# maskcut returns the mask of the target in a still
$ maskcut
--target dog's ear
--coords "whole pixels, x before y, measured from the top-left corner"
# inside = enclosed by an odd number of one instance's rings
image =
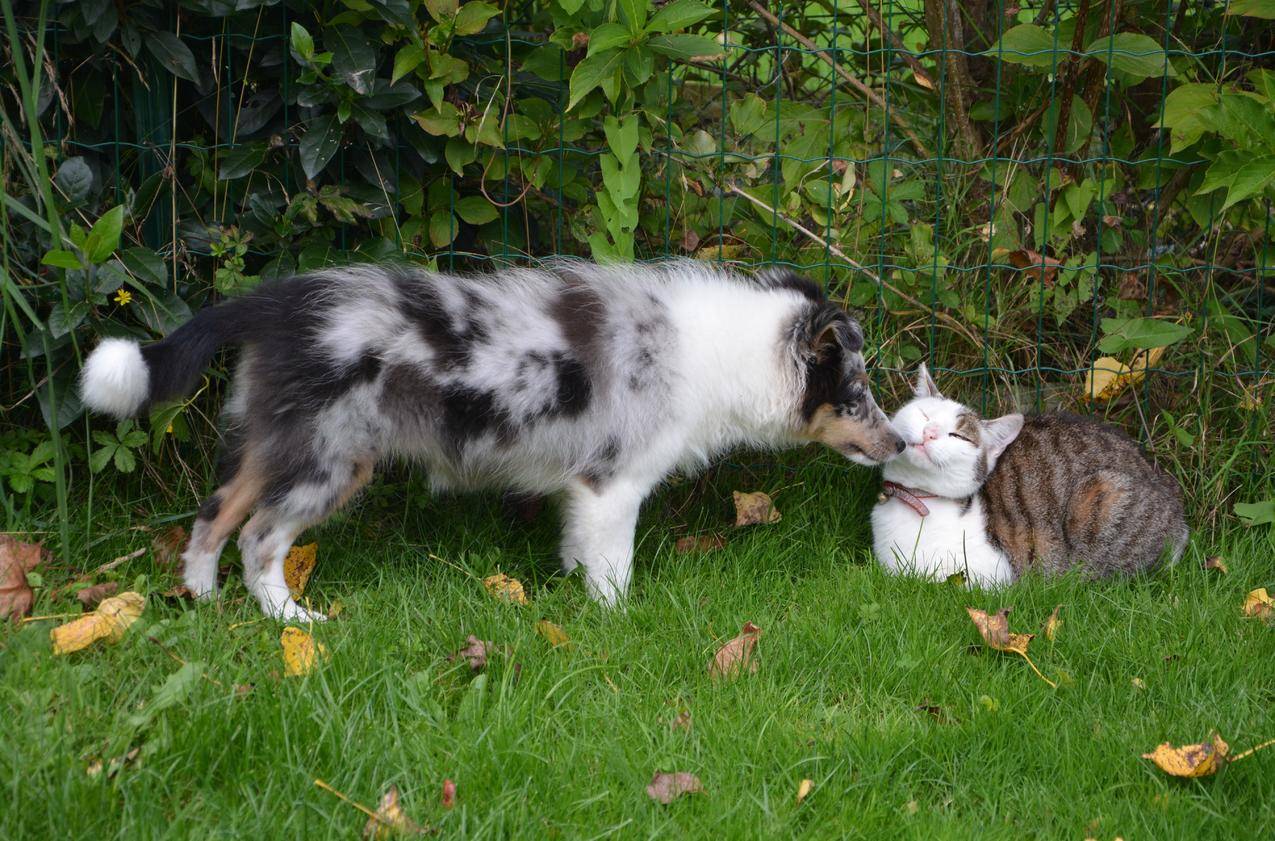
[[[807,350],[808,355],[820,361],[841,357],[845,353],[859,353],[862,349],[864,340],[860,325],[845,312],[831,304],[825,304],[812,312],[806,334],[811,337]]]

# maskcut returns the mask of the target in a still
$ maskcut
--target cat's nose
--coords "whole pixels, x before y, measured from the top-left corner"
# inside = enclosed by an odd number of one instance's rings
[[[923,433],[923,437],[925,441],[935,440],[940,437],[937,425],[932,424],[926,426]]]

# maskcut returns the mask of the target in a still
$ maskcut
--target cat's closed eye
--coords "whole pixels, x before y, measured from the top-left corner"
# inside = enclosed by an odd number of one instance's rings
[[[949,436],[959,439],[968,443],[973,443],[969,438],[965,436],[955,432],[951,432]]]

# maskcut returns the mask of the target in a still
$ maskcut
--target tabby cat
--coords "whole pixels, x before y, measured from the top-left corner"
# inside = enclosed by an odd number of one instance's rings
[[[924,365],[919,367],[914,396],[891,420],[908,446],[903,454],[884,465],[885,488],[872,516],[875,556],[885,569],[935,579],[962,572],[970,584],[987,586],[1011,582],[1031,569],[1050,575],[1077,568],[1093,578],[1154,568],[1167,551],[1175,562],[1189,539],[1178,482],[1153,463],[1126,434],[1097,420],[1061,413],[1026,416],[1017,413],[985,421],[968,407],[942,396]]]

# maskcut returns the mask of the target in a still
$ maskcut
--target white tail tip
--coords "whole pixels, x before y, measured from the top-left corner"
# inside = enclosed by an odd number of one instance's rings
[[[145,403],[149,392],[149,371],[138,342],[126,339],[108,338],[101,341],[89,356],[82,371],[80,384],[81,396],[85,404],[94,411],[120,418],[133,417]]]

